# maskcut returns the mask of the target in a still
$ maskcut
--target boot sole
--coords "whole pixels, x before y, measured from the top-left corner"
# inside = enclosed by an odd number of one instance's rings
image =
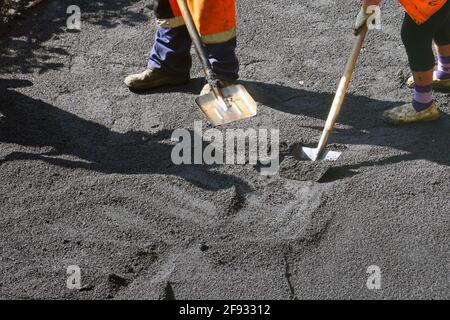
[[[400,121],[396,121],[386,120],[386,118],[383,118],[384,122],[390,125],[406,125],[418,123],[423,122],[429,122],[437,120],[440,118],[440,114],[438,112],[438,114],[431,118],[423,119],[415,121],[407,122]]]
[[[137,85],[129,86],[125,84],[125,86],[131,90],[132,91],[142,91],[151,90],[167,86],[176,86],[186,84],[192,79],[189,78],[178,81],[174,81],[165,83],[162,83],[157,85],[153,85],[151,86],[147,84]]]

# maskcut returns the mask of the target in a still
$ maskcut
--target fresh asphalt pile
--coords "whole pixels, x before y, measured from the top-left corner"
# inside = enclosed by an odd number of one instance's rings
[[[121,84],[125,76],[145,68],[145,59],[156,29],[144,1],[45,1],[22,19],[10,35],[0,40],[0,110],[8,119],[0,134],[0,298],[153,299],[273,298],[278,299],[349,298],[377,299],[398,298],[450,298],[450,199],[450,127],[448,94],[435,95],[444,115],[438,122],[390,128],[381,121],[382,111],[410,99],[410,91],[403,83],[410,74],[399,34],[402,10],[394,1],[386,2],[383,11],[383,29],[370,32],[335,132],[330,143],[344,154],[319,181],[300,181],[294,178],[302,168],[291,162],[280,175],[263,176],[256,165],[174,165],[171,160],[173,130],[185,128],[192,130],[197,119],[209,127],[193,103],[203,84],[202,73],[196,58],[190,85],[141,94],[131,93]],[[354,38],[351,27],[358,10],[356,1],[334,1],[238,0],[241,80],[259,103],[258,117],[220,127],[223,133],[232,128],[280,129],[280,142],[285,148],[297,144],[316,144]],[[81,32],[66,32],[67,6],[77,4],[82,12]],[[82,290],[67,289],[67,267],[73,265],[81,267]],[[382,275],[381,290],[371,290],[366,286],[370,266],[379,266]]]

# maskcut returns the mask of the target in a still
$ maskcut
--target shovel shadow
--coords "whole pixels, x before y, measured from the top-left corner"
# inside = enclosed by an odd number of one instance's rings
[[[383,146],[402,151],[400,155],[392,156],[379,161],[366,160],[351,164],[338,162],[336,166],[331,168],[321,181],[328,182],[355,175],[359,168],[369,166],[379,166],[407,161],[423,159],[442,165],[450,166],[450,123],[448,114],[442,113],[442,118],[434,122],[413,124],[405,126],[389,126],[383,122],[382,115],[385,110],[405,103],[372,99],[367,97],[348,93],[346,98],[338,123],[350,127],[349,129],[342,129],[336,128],[330,139],[330,144]],[[249,81],[242,81],[257,101],[266,107],[289,114],[304,116],[325,121],[335,93],[317,92],[273,84]],[[320,136],[313,141],[305,141],[309,145],[316,146]],[[308,129],[322,131],[323,127],[314,126]],[[298,127],[303,125],[299,122]]]
[[[14,88],[32,86],[31,81],[0,79],[0,113],[5,114],[7,125],[0,128],[0,142],[15,144],[28,147],[36,147],[43,152],[12,152],[0,160],[0,166],[8,162],[29,160],[46,162],[55,166],[74,169],[78,168],[108,174],[152,174],[177,176],[200,188],[215,191],[236,187],[243,193],[250,192],[251,187],[243,180],[234,176],[218,172],[217,166],[188,164],[174,165],[171,158],[174,144],[171,140],[172,130],[163,129],[153,134],[141,131],[131,131],[123,133],[115,132],[109,128],[98,123],[84,119],[56,107],[41,100],[37,100],[17,92]],[[189,135],[195,140],[195,133],[190,130]]]

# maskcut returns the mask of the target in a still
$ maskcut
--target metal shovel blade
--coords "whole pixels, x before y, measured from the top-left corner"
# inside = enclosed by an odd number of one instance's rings
[[[318,160],[335,161],[340,157],[342,153],[340,152],[329,150],[327,149],[322,152],[319,158],[319,150],[318,148],[314,148],[302,147],[299,157],[302,160],[316,161]]]
[[[197,104],[208,119],[214,126],[217,126],[236,121],[252,117],[257,114],[257,104],[247,91],[243,85],[231,85],[226,87],[220,88],[224,99],[222,100],[216,97],[216,95],[211,91],[210,93],[200,96],[196,100]]]

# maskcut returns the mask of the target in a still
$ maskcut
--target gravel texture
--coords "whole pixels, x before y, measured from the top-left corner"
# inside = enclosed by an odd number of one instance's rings
[[[195,119],[207,123],[193,103],[203,84],[200,65],[195,62],[190,85],[134,95],[122,85],[125,75],[143,70],[156,26],[144,1],[120,0],[112,1],[64,0],[44,2],[18,21],[14,29],[0,40],[0,110],[7,118],[0,131],[0,298],[127,299],[309,299],[321,298],[400,299],[450,298],[450,150],[449,94],[435,95],[444,115],[438,122],[400,127],[387,126],[381,120],[383,110],[409,100],[410,92],[404,84],[409,72],[399,33],[403,12],[395,1],[386,1],[383,11],[383,30],[370,33],[331,143],[344,154],[318,181],[302,181],[281,175],[265,177],[252,165],[172,165],[172,131],[181,128],[193,129]],[[259,114],[255,118],[219,128],[223,131],[232,128],[279,128],[280,140],[285,147],[296,143],[315,145],[354,39],[352,27],[358,8],[357,1],[238,0],[239,24],[239,51],[242,82],[259,102]],[[67,6],[78,5],[82,12],[81,32],[66,31]],[[67,266],[79,265],[82,272],[82,290],[69,290],[66,286]],[[381,268],[382,282],[380,291],[367,289],[368,269],[372,264]]]

